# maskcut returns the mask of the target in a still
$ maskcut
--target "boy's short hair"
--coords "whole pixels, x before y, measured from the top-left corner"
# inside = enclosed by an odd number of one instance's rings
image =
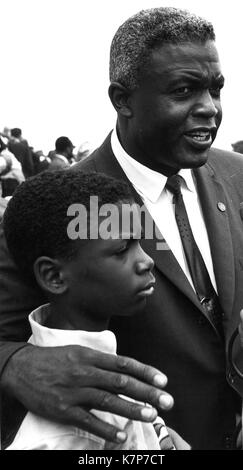
[[[41,256],[55,257],[70,260],[76,251],[76,242],[69,238],[67,232],[68,225],[72,219],[67,214],[68,207],[73,204],[83,204],[89,213],[90,196],[98,196],[98,207],[104,204],[115,204],[121,201],[133,201],[129,185],[100,173],[84,173],[80,171],[61,170],[55,172],[45,171],[27,180],[19,186],[9,202],[4,215],[3,225],[9,251],[24,277],[31,282],[35,282],[33,272],[33,265],[36,259]]]

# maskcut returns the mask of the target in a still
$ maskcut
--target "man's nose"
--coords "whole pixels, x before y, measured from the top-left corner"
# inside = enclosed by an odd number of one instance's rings
[[[198,116],[200,115],[208,118],[212,118],[216,116],[218,114],[219,110],[217,106],[215,105],[215,101],[210,92],[210,90],[206,89],[208,90],[204,90],[194,107],[193,112],[194,116]]]
[[[150,271],[152,270],[154,266],[154,262],[152,258],[143,250],[141,246],[140,247],[139,258],[137,261],[136,268],[136,272],[139,274],[141,274],[146,271]]]

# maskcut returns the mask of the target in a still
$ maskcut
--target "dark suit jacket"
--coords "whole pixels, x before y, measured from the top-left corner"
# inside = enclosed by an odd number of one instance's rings
[[[32,153],[31,150],[28,145],[27,141],[17,142],[13,141],[9,141],[8,147],[10,151],[14,154],[21,164],[23,173],[25,177],[26,178],[27,178],[33,175],[34,166],[33,165]]]
[[[154,295],[149,300],[146,312],[138,317],[113,319],[111,326],[118,338],[118,352],[135,358],[156,367],[167,374],[169,380],[167,388],[175,400],[175,407],[164,416],[168,425],[172,427],[191,443],[194,449],[216,449],[229,448],[235,427],[235,414],[239,401],[236,393],[226,380],[226,348],[214,327],[206,316],[182,270],[170,251],[157,251],[155,240],[142,240],[143,248],[155,259],[155,272],[157,283]],[[208,232],[219,296],[224,312],[224,325],[227,344],[231,334],[239,322],[239,312],[243,305],[243,237],[240,204],[243,200],[243,158],[239,155],[213,149],[210,152],[208,163],[200,169],[194,170],[199,195]],[[29,311],[45,300],[39,291],[31,291],[21,283],[16,268],[10,261],[4,239],[0,245],[0,278],[4,285],[0,292],[0,329],[2,340],[15,341],[23,341],[28,337],[29,329],[26,318]],[[72,167],[69,171],[99,171],[115,177],[128,180],[113,155],[109,135],[103,145],[84,161]],[[1,342],[0,347],[0,367],[4,365],[8,357],[23,344]],[[219,201],[225,205],[226,211],[220,211]],[[134,192],[136,200],[141,204],[138,195]]]

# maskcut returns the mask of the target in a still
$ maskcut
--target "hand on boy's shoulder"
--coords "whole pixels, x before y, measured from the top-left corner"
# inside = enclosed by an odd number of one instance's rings
[[[171,396],[162,390],[167,382],[166,376],[156,369],[129,358],[102,353],[91,349],[79,346],[49,347],[39,347],[28,345],[12,356],[8,362],[3,373],[1,385],[18,399],[27,409],[48,419],[66,424],[71,424],[110,441],[117,441],[125,440],[124,435],[118,436],[118,429],[96,418],[89,410],[96,409],[111,412],[132,419],[150,422],[155,418],[153,413],[154,409],[122,399],[117,395],[122,394],[161,409],[170,409],[173,405],[173,400]]]

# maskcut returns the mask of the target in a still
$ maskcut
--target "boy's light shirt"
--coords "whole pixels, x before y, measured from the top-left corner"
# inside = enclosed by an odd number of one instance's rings
[[[159,444],[158,439],[152,424],[135,421],[106,412],[91,410],[97,417],[126,431],[128,435],[127,441],[123,444],[114,444],[87,432],[73,426],[64,425],[46,420],[29,412],[24,419],[18,432],[13,442],[6,450],[98,450],[111,449],[144,450],[161,450]],[[50,329],[42,325],[49,314],[48,304],[47,304],[36,309],[29,315],[29,319],[32,330],[32,335],[29,340],[30,343],[39,346],[51,346],[80,345],[98,350],[104,353],[116,354],[116,340],[115,336],[111,331],[107,330],[99,332],[92,332],[73,330],[68,330]]]
[[[32,336],[28,340],[31,344],[44,347],[72,345],[80,345],[98,350],[98,351],[110,354],[116,354],[117,345],[116,338],[113,332],[109,330],[105,330],[100,332],[92,332],[80,330],[66,330],[49,328],[44,325],[49,314],[49,304],[47,304],[34,310],[29,316],[29,320],[32,332]]]

